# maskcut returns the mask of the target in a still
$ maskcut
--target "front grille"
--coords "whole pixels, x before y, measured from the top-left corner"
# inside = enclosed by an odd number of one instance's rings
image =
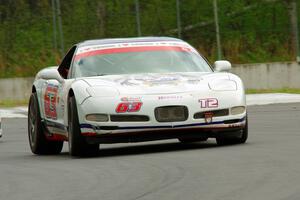
[[[110,115],[110,120],[113,122],[145,122],[150,120],[148,116],[144,115]]]
[[[225,116],[229,115],[229,109],[222,109],[220,110],[216,110],[204,112],[199,112],[194,114],[194,119],[204,119],[205,117],[205,113],[207,113],[208,112],[213,114],[213,117],[218,117]]]
[[[160,122],[173,122],[186,121],[188,117],[188,110],[186,106],[165,106],[163,107],[157,107],[155,110],[155,116],[157,121]]]

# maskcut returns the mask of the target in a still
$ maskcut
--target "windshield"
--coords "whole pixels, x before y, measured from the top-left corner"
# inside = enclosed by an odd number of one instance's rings
[[[82,53],[76,55],[73,63],[74,69],[74,77],[83,77],[107,75],[128,74],[153,73],[162,73],[185,72],[211,72],[212,70],[206,61],[194,50],[188,49],[181,47],[171,47],[166,46],[162,47],[148,47],[134,48],[130,47],[124,48],[117,48],[91,51]]]

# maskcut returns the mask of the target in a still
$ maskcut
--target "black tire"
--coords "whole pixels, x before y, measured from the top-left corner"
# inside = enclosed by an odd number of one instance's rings
[[[204,137],[202,138],[178,138],[178,140],[182,143],[192,143],[199,142],[203,142],[208,140],[208,137]]]
[[[61,151],[63,147],[63,141],[48,141],[45,135],[45,131],[42,125],[40,114],[39,106],[38,103],[38,99],[36,93],[32,93],[30,97],[28,109],[28,134],[29,142],[32,153],[40,155],[44,155],[59,154]]]
[[[246,122],[245,126],[241,131],[240,129],[241,133],[241,136],[239,137],[217,137],[216,140],[217,144],[221,146],[226,145],[237,144],[241,144],[246,142],[248,138],[248,117],[246,117]]]
[[[81,135],[80,125],[79,124],[77,108],[76,104],[76,100],[74,96],[73,96],[69,98],[69,105],[68,126],[69,137],[68,135],[69,142],[69,152],[71,156],[96,156],[99,150],[99,144],[88,144],[86,141],[85,137]]]

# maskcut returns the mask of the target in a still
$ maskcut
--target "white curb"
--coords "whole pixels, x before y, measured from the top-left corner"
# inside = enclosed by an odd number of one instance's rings
[[[266,105],[270,104],[287,103],[300,103],[300,94],[295,94],[277,93],[274,93],[270,94],[252,94],[246,95],[247,106],[248,105]]]

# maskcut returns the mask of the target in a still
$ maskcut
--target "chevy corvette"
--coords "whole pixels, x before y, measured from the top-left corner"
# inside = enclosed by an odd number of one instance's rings
[[[105,39],[84,41],[73,46],[65,56],[59,66],[45,68],[38,72],[33,83],[29,104],[28,121],[28,134],[30,147],[34,154],[57,154],[61,152],[64,141],[68,141],[70,155],[75,156],[91,155],[99,150],[99,143],[137,142],[166,139],[177,139],[181,142],[192,142],[203,141],[214,137],[219,145],[245,143],[248,136],[248,126],[244,87],[240,78],[228,72],[232,65],[226,60],[216,61],[212,67],[207,60],[190,45],[182,40],[166,37],[142,37],[138,38]]]

